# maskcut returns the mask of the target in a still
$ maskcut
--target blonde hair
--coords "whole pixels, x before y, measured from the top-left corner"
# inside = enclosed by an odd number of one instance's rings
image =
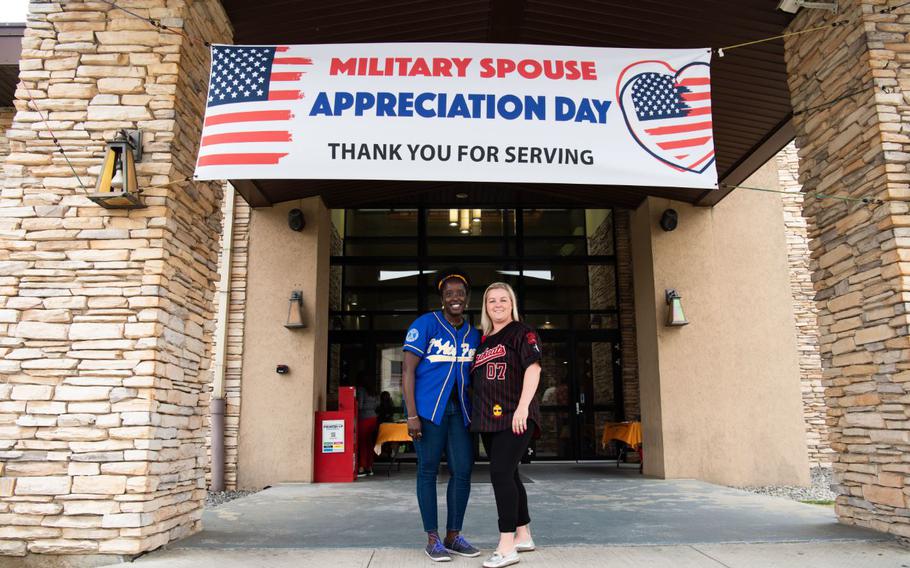
[[[505,290],[509,297],[512,303],[512,320],[516,322],[520,320],[515,292],[509,284],[502,282],[494,282],[487,287],[484,292],[482,301],[481,326],[484,335],[489,335],[493,329],[493,324],[487,312],[486,302],[488,293],[492,290],[499,289]]]

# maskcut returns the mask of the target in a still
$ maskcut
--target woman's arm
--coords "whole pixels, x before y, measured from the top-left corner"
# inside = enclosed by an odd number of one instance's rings
[[[520,399],[516,410],[513,415],[512,427],[514,434],[523,434],[527,429],[527,422],[529,414],[529,407],[539,385],[541,371],[541,367],[538,362],[534,362],[524,372],[522,388]]]
[[[415,394],[415,381],[416,383],[415,371],[420,362],[420,358],[416,355],[408,351],[405,351],[402,367],[402,390],[408,415],[407,422],[408,434],[415,440],[420,439],[422,436],[420,419],[417,415],[417,408]]]

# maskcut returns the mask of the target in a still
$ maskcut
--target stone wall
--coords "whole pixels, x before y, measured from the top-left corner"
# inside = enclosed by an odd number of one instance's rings
[[[800,178],[805,194],[804,213],[809,222],[812,273],[819,311],[820,346],[836,487],[839,492],[835,509],[840,521],[910,537],[910,298],[910,171],[910,141],[905,126],[910,118],[910,65],[907,56],[910,27],[906,7],[894,13],[880,13],[892,3],[881,0],[840,0],[837,16],[821,10],[800,10],[790,27],[795,31],[847,18],[848,24],[819,32],[790,36],[785,42],[789,83],[797,133]],[[863,204],[861,197],[891,200],[880,204]],[[818,198],[816,193],[835,195],[840,199]],[[843,94],[860,89],[860,93],[847,97]]]
[[[64,2],[33,1],[23,43],[14,122],[8,132],[10,148],[0,192],[0,555],[35,553],[136,554],[199,530],[204,491],[204,416],[207,412],[213,287],[217,260],[221,184],[178,182],[191,177],[204,102],[209,50],[202,40],[231,42],[229,23],[218,2],[173,0],[122,0],[117,4],[187,34],[167,33],[103,2],[68,0]],[[133,211],[102,209],[84,196],[93,189],[105,146],[119,128],[142,128],[145,155],[136,167],[147,208]],[[80,178],[75,177],[51,139],[54,131]]]
[[[641,412],[638,367],[638,355],[636,338],[634,293],[631,244],[630,211],[623,209],[614,209],[615,243],[619,304],[619,321],[622,345],[621,352],[621,366],[625,420],[640,420]]]
[[[237,486],[238,447],[241,403],[241,380],[243,365],[243,351],[246,305],[246,294],[250,221],[252,209],[239,194],[233,193],[234,203],[233,237],[231,247],[231,271],[229,305],[227,315],[227,342],[224,383],[226,404],[225,408],[224,429],[225,468],[224,473],[225,489],[234,490]],[[223,269],[223,258],[219,253],[219,275]],[[207,481],[210,481],[210,463],[207,469]],[[210,438],[206,444],[210,450]],[[220,294],[216,299],[216,305],[220,298]]]
[[[800,354],[800,373],[810,466],[830,465],[833,451],[830,447],[827,422],[827,408],[825,403],[818,340],[818,312],[814,298],[814,289],[809,268],[809,252],[807,224],[802,212],[803,198],[802,187],[798,180],[798,159],[796,145],[792,142],[776,156],[780,189],[789,193],[782,194],[790,273],[791,291],[793,297],[794,317],[796,322],[798,347]]]
[[[10,151],[9,139],[7,135],[7,131],[12,124],[15,113],[15,107],[0,107],[0,167]]]

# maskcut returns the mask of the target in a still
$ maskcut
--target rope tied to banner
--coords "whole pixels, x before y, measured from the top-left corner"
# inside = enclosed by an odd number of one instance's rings
[[[727,189],[743,189],[753,191],[783,194],[795,194],[800,193],[814,197],[820,200],[831,199],[845,202],[858,203],[869,205],[880,205],[889,202],[906,202],[910,200],[902,199],[885,199],[870,197],[856,197],[842,196],[817,192],[810,192],[778,190],[767,188],[761,188],[749,186],[720,183],[717,187]]]

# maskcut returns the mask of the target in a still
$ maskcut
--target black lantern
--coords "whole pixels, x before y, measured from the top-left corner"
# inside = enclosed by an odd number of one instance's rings
[[[96,192],[88,195],[88,198],[105,208],[114,209],[133,209],[146,207],[141,200],[137,182],[135,163],[141,159],[141,130],[121,130],[114,139],[108,142],[104,162],[96,186]]]
[[[287,321],[284,327],[291,329],[297,329],[306,327],[303,308],[303,304],[302,291],[298,290],[294,290],[289,299],[289,304],[287,317]]]

